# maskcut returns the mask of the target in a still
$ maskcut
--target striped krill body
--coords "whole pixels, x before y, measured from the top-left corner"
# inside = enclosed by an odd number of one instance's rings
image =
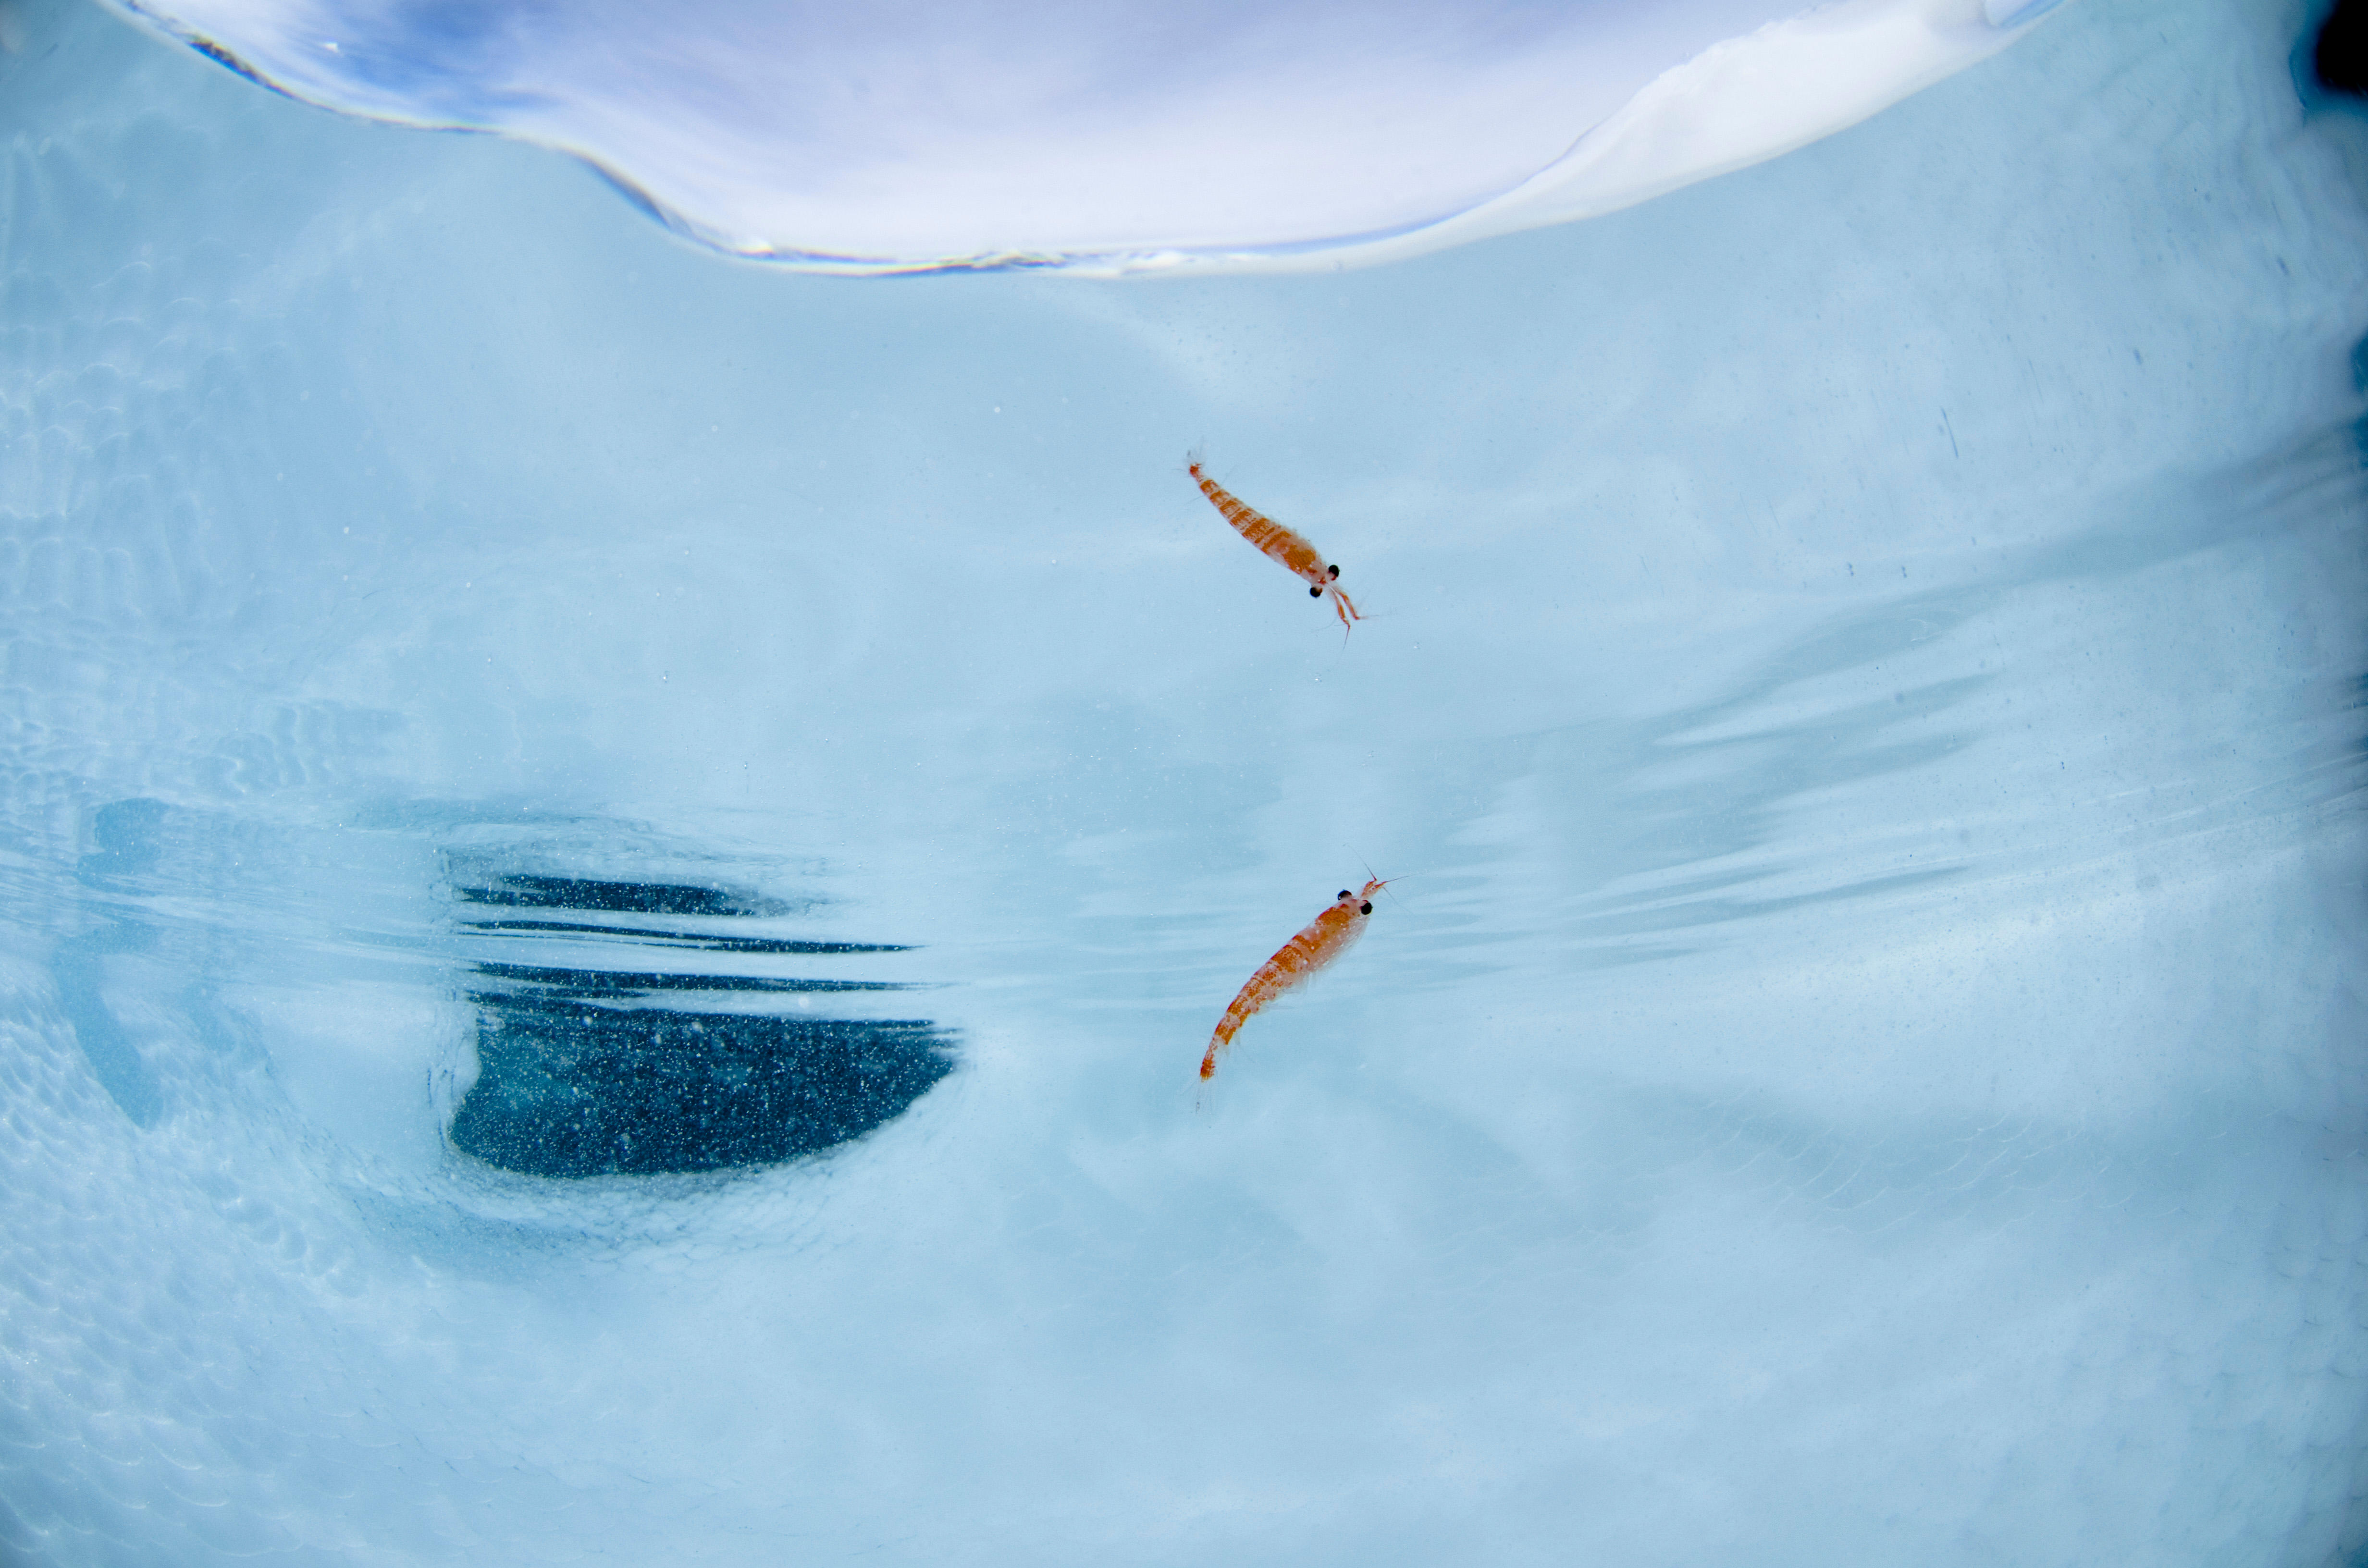
[[[1208,499],[1241,535],[1262,552],[1309,585],[1310,597],[1328,598],[1345,628],[1360,618],[1352,601],[1338,584],[1341,569],[1336,564],[1327,565],[1314,546],[1303,536],[1245,504],[1204,473],[1202,462],[1196,458],[1188,459],[1188,471]]]
[[[1303,983],[1347,951],[1362,934],[1373,908],[1372,897],[1387,884],[1382,880],[1370,880],[1360,893],[1342,889],[1335,902],[1267,960],[1237,994],[1216,1027],[1199,1072],[1204,1085],[1213,1074],[1218,1058],[1243,1025],[1268,1003]]]

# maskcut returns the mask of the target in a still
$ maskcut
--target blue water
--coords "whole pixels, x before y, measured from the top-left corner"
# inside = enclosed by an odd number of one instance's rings
[[[94,6],[13,0],[1,20],[0,676],[0,1557],[30,1562],[909,1562],[2333,1563],[2362,1551],[2368,1085],[2362,983],[2368,118],[2296,92],[2300,6],[2080,0],[1997,56],[1839,136],[1613,215],[1339,275],[1106,281],[1019,273],[859,281],[732,262],[676,237],[579,164],[527,144],[366,123],[287,99]],[[1246,1028],[1201,1109],[1193,1069],[1234,989],[1366,866],[1399,881],[1354,953]],[[1317,541],[1367,615],[1352,635],[1224,527],[1181,471],[1198,444],[1217,478]]]

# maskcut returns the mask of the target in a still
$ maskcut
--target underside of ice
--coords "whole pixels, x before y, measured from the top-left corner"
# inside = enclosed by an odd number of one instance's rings
[[[1798,0],[1388,0],[1068,1],[1019,7],[925,0],[854,6],[688,0],[655,19],[645,6],[507,0],[461,6],[404,0],[121,0],[128,9],[241,74],[318,103],[404,123],[489,130],[582,154],[679,231],[728,251],[819,270],[884,271],[1021,267],[1097,271],[1338,267],[1607,210],[1773,154],[1849,124],[2004,47],[2048,0],[1847,0],[1804,13]]]

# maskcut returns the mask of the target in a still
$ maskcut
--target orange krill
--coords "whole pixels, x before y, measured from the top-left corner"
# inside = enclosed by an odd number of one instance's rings
[[[1388,884],[1382,880],[1370,880],[1360,893],[1342,889],[1336,901],[1267,960],[1235,995],[1216,1028],[1199,1071],[1203,1085],[1213,1076],[1218,1057],[1244,1024],[1272,999],[1302,983],[1346,952],[1362,934],[1373,908],[1372,896]]]
[[[1246,505],[1203,472],[1203,465],[1196,455],[1188,457],[1188,471],[1210,501],[1239,533],[1262,552],[1309,584],[1311,597],[1328,598],[1345,628],[1360,618],[1352,601],[1338,584],[1341,570],[1337,564],[1327,565],[1313,545],[1304,537]]]

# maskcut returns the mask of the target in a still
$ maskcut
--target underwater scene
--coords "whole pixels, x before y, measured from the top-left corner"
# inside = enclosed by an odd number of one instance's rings
[[[699,0],[672,15],[593,0],[0,0],[0,1562],[32,1564],[2357,1564],[2368,1558],[2368,138],[2355,9],[2290,0],[1519,0],[826,6]]]

